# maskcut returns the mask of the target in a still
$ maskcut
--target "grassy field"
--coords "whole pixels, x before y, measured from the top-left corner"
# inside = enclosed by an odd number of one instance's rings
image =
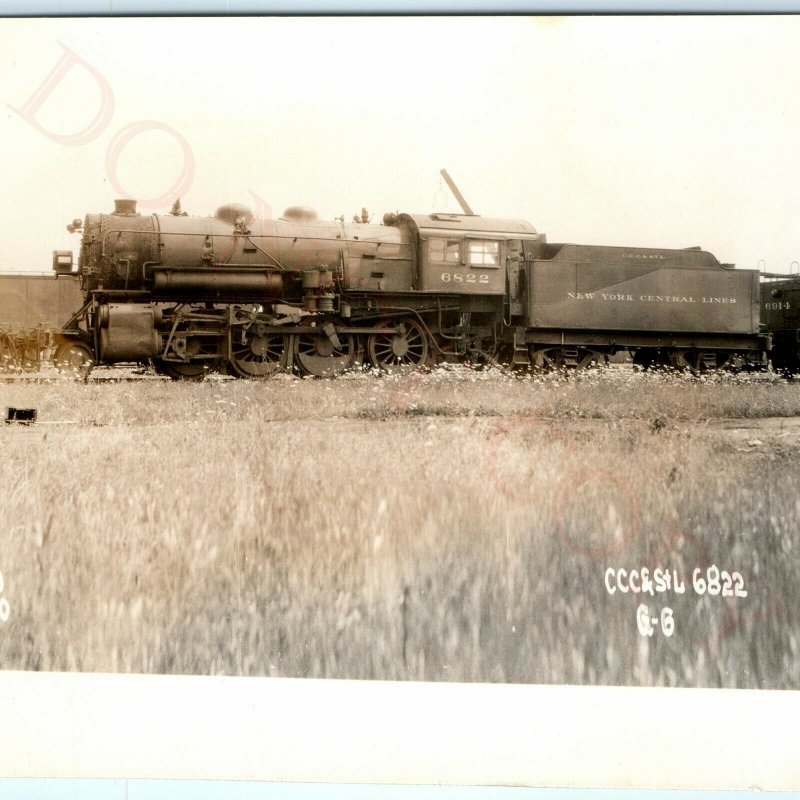
[[[800,386],[764,377],[696,379],[612,369],[571,378],[519,378],[500,372],[455,369],[401,376],[354,375],[327,381],[279,377],[263,384],[213,379],[197,385],[153,380],[0,384],[0,405],[38,408],[39,424],[0,428],[2,533],[0,563],[10,615],[0,626],[0,667],[12,669],[68,670],[512,682],[800,688],[800,469]],[[675,570],[687,582],[685,594],[609,594],[604,583],[607,568]],[[701,596],[692,589],[692,570],[712,565],[742,574],[748,597]],[[642,602],[659,622],[651,637],[639,634],[636,610]],[[659,614],[671,607],[675,633],[665,636]]]

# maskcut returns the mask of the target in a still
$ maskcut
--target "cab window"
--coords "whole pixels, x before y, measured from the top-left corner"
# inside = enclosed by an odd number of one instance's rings
[[[490,240],[476,240],[468,240],[468,264],[474,265],[493,266],[499,266],[499,242]]]
[[[460,240],[456,239],[432,238],[428,243],[429,261],[435,263],[446,263],[455,264],[460,263]]]

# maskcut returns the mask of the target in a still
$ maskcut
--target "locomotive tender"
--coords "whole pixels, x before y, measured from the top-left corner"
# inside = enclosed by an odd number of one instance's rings
[[[229,203],[207,218],[187,216],[176,202],[171,214],[139,215],[134,200],[116,200],[113,214],[91,214],[68,227],[83,234],[77,269],[85,301],[65,327],[56,361],[75,365],[152,362],[157,370],[174,378],[199,379],[211,370],[224,370],[243,378],[264,378],[286,369],[313,376],[331,376],[363,363],[382,370],[400,366],[431,366],[442,361],[501,362],[524,366],[588,366],[626,349],[640,366],[667,365],[700,370],[738,360],[758,360],[768,348],[769,336],[761,331],[759,273],[753,270],[735,270],[699,248],[667,249],[552,244],[525,220],[484,218],[471,213],[386,214],[381,224],[372,224],[365,210],[351,221],[323,221],[308,207],[292,207],[276,220],[255,219],[247,207]],[[53,267],[59,274],[73,273],[72,253],[56,250]]]

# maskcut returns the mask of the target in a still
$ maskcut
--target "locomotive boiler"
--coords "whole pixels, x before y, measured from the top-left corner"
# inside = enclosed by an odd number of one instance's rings
[[[486,218],[470,213],[386,214],[379,225],[371,222],[365,209],[351,220],[322,221],[312,209],[292,206],[279,219],[257,220],[245,205],[225,204],[211,217],[188,217],[177,203],[170,214],[138,214],[134,200],[117,200],[113,214],[91,214],[68,227],[83,234],[77,269],[85,301],[65,327],[57,359],[66,364],[149,362],[171,378],[200,378],[211,370],[224,370],[243,378],[264,378],[284,369],[311,376],[332,376],[361,364],[378,368],[430,366],[442,361],[502,362],[531,367],[585,366],[627,349],[641,366],[659,364],[700,369],[720,366],[734,358],[752,358],[767,349],[768,338],[760,329],[758,272],[732,269],[698,247],[681,250],[553,244],[524,220]],[[54,269],[63,273],[74,271],[68,252],[54,254]]]

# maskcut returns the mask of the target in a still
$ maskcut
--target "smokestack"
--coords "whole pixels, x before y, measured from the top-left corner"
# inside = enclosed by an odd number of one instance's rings
[[[134,199],[116,199],[114,202],[115,206],[114,213],[116,215],[134,215],[137,213],[136,209],[137,201]]]

